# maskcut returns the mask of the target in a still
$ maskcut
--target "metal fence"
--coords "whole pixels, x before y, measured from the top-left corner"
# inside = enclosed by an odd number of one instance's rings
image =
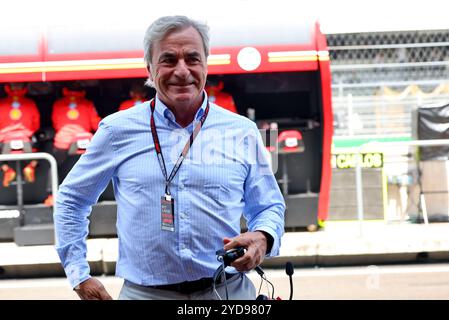
[[[420,106],[444,102],[449,102],[449,93],[426,93],[419,90],[417,93],[412,93],[414,87],[407,87],[401,91],[397,91],[389,89],[380,89],[376,95],[354,95],[351,93],[333,96],[334,122],[334,135],[339,136],[401,136],[407,136],[412,137],[414,132],[413,113],[416,108]]]
[[[448,30],[420,30],[415,31],[356,33],[334,34],[327,35],[331,61],[336,65],[397,63],[414,62],[439,61],[447,61],[449,57],[449,34]]]
[[[335,119],[334,127],[336,136],[370,136],[375,135],[388,136],[393,135],[412,136],[412,113],[414,108],[423,105],[442,102],[449,102],[449,30],[387,32],[340,34],[327,34],[331,60],[333,104]]]

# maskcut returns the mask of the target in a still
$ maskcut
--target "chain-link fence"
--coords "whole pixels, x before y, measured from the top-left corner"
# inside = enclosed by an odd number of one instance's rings
[[[383,32],[367,33],[331,34],[327,35],[331,59],[333,102],[335,118],[335,136],[393,135],[412,136],[412,110],[416,107],[432,103],[449,101],[449,30],[426,31]]]
[[[392,32],[357,33],[337,34],[331,34],[327,35],[330,52],[331,62],[335,65],[368,64],[397,63],[414,62],[443,61],[448,60],[449,34],[448,30],[436,30],[434,31],[414,31]]]

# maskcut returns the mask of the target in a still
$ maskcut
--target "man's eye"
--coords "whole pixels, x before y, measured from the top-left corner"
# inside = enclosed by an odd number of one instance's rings
[[[168,64],[172,64],[176,63],[176,59],[173,57],[165,57],[163,58],[162,58],[160,62],[163,63]]]
[[[187,63],[197,63],[201,61],[199,57],[191,57],[187,58]]]

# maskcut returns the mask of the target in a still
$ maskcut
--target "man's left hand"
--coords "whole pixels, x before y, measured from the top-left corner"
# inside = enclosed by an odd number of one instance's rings
[[[236,237],[232,238],[224,238],[223,241],[225,245],[223,250],[227,250],[238,247],[243,247],[247,249],[245,255],[241,257],[234,261],[231,265],[237,270],[241,272],[250,271],[263,262],[267,249],[267,239],[263,232],[259,231],[251,232],[248,231]]]

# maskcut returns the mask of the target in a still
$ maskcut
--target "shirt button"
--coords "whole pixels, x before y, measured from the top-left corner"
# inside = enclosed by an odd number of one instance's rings
[[[182,219],[186,219],[187,218],[187,214],[183,213],[180,214],[180,215]]]
[[[181,249],[186,249],[186,247],[183,243],[181,246]]]
[[[183,185],[185,184],[181,183],[179,185],[179,189],[182,190],[183,190],[185,186]]]

